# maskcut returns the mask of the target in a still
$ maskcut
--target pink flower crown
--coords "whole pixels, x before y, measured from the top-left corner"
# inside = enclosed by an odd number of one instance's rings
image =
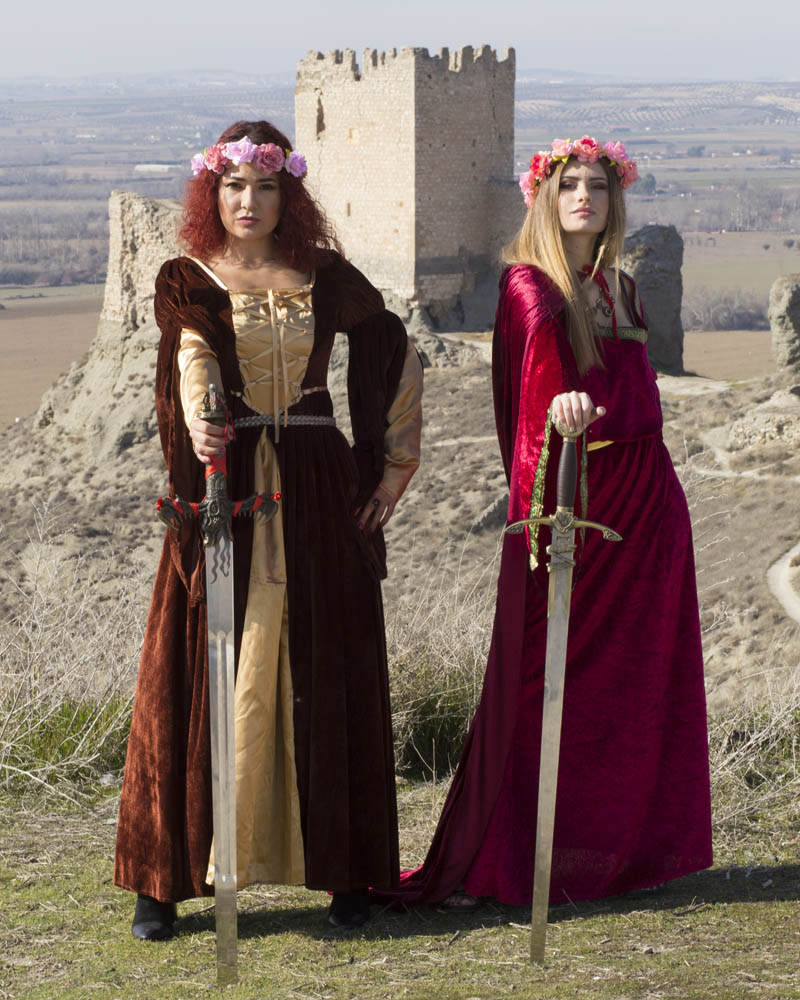
[[[307,173],[307,165],[305,157],[296,151],[284,150],[273,143],[254,145],[248,136],[236,141],[217,144],[206,148],[203,153],[199,153],[192,157],[191,167],[195,177],[205,169],[216,174],[222,174],[229,166],[252,162],[262,172],[267,174],[285,169],[292,177],[303,178]]]
[[[603,156],[615,167],[623,190],[628,188],[638,179],[638,170],[636,162],[630,159],[623,143],[610,141],[601,146],[598,141],[586,135],[576,141],[557,139],[552,141],[552,150],[541,150],[531,158],[529,171],[520,175],[519,184],[527,207],[531,206],[536,196],[539,184],[550,175],[554,163],[562,162],[566,163],[570,157],[574,157],[581,163],[595,163]]]

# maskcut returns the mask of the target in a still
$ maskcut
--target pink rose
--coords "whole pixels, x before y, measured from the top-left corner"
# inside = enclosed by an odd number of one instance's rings
[[[560,139],[554,139],[552,143],[552,156],[558,158],[568,158],[573,152],[575,144],[572,141]]]
[[[550,154],[546,151],[540,151],[531,158],[530,165],[530,171],[536,181],[543,181],[548,175],[551,163],[551,159]]]
[[[206,167],[203,153],[198,153],[193,156],[191,160],[191,167],[192,171],[195,176],[199,175]]]
[[[608,141],[605,145],[604,149],[608,159],[617,163],[625,162],[628,159],[625,146],[622,142],[618,142]]]
[[[596,163],[602,152],[601,148],[595,139],[587,135],[574,143],[573,151],[580,162],[591,163]]]
[[[638,178],[638,169],[636,163],[630,160],[626,160],[617,166],[617,171],[620,178],[621,186],[623,190],[629,188]]]
[[[223,173],[228,162],[222,147],[217,144],[206,149],[203,157],[205,165],[209,170],[217,174]]]
[[[526,172],[519,175],[519,186],[523,196],[525,204],[528,208],[532,204],[534,196],[534,190],[535,182],[530,172]]]
[[[237,166],[243,163],[252,162],[257,148],[246,135],[240,140],[236,142],[230,142],[225,145],[225,155]]]
[[[263,173],[268,174],[279,171],[284,165],[284,155],[282,149],[273,143],[259,145],[256,150],[254,158],[254,162],[257,168]]]
[[[302,178],[306,176],[307,172],[307,163],[305,157],[296,151],[290,151],[285,162],[285,168],[288,173],[297,178]]]

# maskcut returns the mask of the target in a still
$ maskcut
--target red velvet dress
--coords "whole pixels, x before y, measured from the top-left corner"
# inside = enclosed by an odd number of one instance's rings
[[[624,540],[614,545],[590,530],[578,552],[570,620],[550,902],[601,897],[653,885],[709,866],[712,861],[707,736],[701,643],[691,531],[686,500],[662,439],[659,395],[644,343],[622,338],[601,340],[604,367],[579,378],[564,329],[561,298],[538,269],[517,265],[503,274],[494,335],[493,375],[497,428],[510,491],[509,523],[529,516],[549,404],[562,391],[581,388],[608,412],[587,431],[588,440],[615,442],[588,453],[588,516],[617,530]],[[547,619],[546,528],[539,542],[540,566],[531,573],[526,536],[505,535],[494,629],[482,694],[428,855],[421,869],[403,874],[399,891],[375,894],[379,899],[408,905],[441,900],[461,884],[472,895],[494,897],[507,904],[531,903]],[[560,437],[553,433],[544,481],[543,510],[553,512]]]

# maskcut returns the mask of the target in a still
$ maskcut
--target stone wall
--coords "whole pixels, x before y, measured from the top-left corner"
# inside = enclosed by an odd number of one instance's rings
[[[491,180],[511,178],[513,167],[515,62],[513,52],[500,61],[488,45],[477,50],[467,47],[451,54],[444,48],[437,57],[429,57],[425,49],[415,57],[415,134],[416,294],[421,303],[435,302],[474,292],[478,279],[493,268],[490,252]]]
[[[151,199],[127,192],[113,191],[109,200],[109,255],[104,301],[101,319],[108,322],[121,324],[126,328],[135,329],[151,319],[155,277],[164,261],[180,253],[176,237],[181,208],[177,201]]]
[[[365,49],[360,68],[353,52],[311,53],[299,64],[296,93],[296,145],[309,159],[309,183],[337,229],[347,254],[382,290],[407,303],[424,324],[444,330],[460,324],[481,326],[488,306],[484,287],[493,286],[497,270],[496,245],[507,238],[507,198],[497,193],[513,172],[514,52],[509,49],[501,60],[488,46],[429,54],[426,49],[405,49],[383,53]],[[502,203],[502,223],[496,217],[498,202]]]
[[[772,349],[778,368],[800,368],[800,274],[792,274],[779,277],[771,287],[769,301],[769,318],[772,335]]]
[[[683,240],[674,226],[647,225],[626,238],[622,263],[623,269],[635,279],[642,301],[648,326],[648,352],[651,364],[658,370],[668,374],[681,374],[683,370],[683,329],[681,320]]]
[[[406,300],[414,297],[415,225],[415,145],[414,94],[417,50],[383,53],[365,50],[360,70],[353,52],[311,53],[299,64],[295,97],[295,145],[307,158],[309,169],[307,183],[331,219],[348,256],[379,286]]]

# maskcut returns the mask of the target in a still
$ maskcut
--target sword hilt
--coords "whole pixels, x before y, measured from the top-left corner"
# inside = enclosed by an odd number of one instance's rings
[[[583,528],[599,529],[603,534],[604,539],[617,542],[623,539],[617,532],[601,523],[575,518],[571,510],[562,508],[561,512],[557,511],[555,515],[530,518],[518,521],[506,526],[503,533],[522,533],[526,528],[543,525],[562,533]]]
[[[527,518],[507,525],[503,533],[521,533],[527,528],[543,525],[563,534],[577,529],[588,528],[600,530],[605,540],[621,542],[622,538],[615,530],[597,522],[574,518],[574,501],[577,485],[577,452],[576,441],[579,433],[563,430],[556,424],[556,428],[562,436],[563,440],[557,475],[557,507],[554,515]]]
[[[277,511],[281,492],[254,494],[242,501],[231,501],[227,492],[227,457],[224,451],[222,455],[212,456],[205,470],[206,494],[200,503],[185,501],[178,497],[159,498],[156,507],[157,516],[170,528],[177,529],[185,521],[194,517],[198,518],[205,548],[218,544],[220,534],[232,540],[232,518],[241,514],[261,517],[267,521],[271,519]],[[201,420],[226,428],[231,422],[222,392],[212,383],[204,397],[201,411],[197,415]],[[227,447],[227,434],[224,440]]]
[[[557,507],[562,508],[574,509],[574,501],[577,485],[577,450],[576,441],[579,434],[562,430],[558,425],[555,426],[563,438],[557,476]]]

